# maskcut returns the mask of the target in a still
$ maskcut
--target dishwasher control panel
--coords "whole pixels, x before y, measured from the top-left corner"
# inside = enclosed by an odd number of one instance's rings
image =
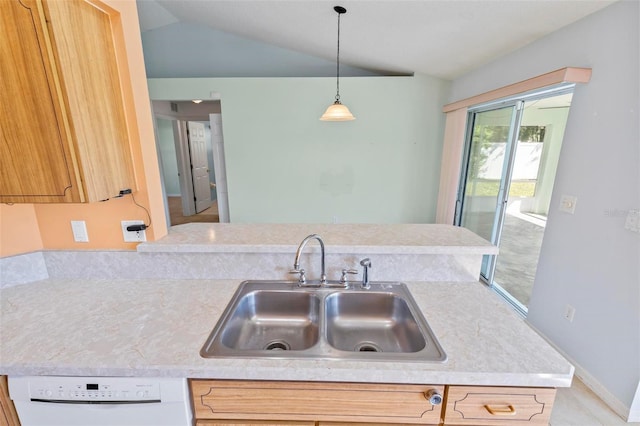
[[[92,379],[69,377],[58,377],[43,379],[29,383],[29,396],[31,400],[52,401],[83,401],[88,402],[92,401],[129,402],[161,402],[160,385],[152,380],[138,379],[130,379],[125,381],[106,378],[90,378]]]

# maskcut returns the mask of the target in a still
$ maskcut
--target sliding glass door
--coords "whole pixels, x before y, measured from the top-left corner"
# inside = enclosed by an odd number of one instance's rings
[[[505,202],[508,188],[511,159],[513,153],[512,142],[519,118],[521,102],[515,102],[508,105],[502,105],[498,108],[471,111],[469,116],[468,137],[468,147],[465,160],[466,167],[463,173],[462,185],[459,191],[458,208],[456,214],[456,223],[471,230],[494,244],[498,245]],[[489,283],[493,282],[493,274],[496,256],[484,256],[481,271],[481,277]]]
[[[533,285],[548,212],[565,127],[571,101],[573,86],[569,86],[469,110],[466,147],[456,212],[456,224],[467,228],[500,247],[500,253],[496,256],[484,256],[480,278],[505,298],[521,313],[526,313]]]

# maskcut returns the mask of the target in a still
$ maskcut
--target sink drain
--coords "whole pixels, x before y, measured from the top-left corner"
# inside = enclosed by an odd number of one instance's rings
[[[263,348],[266,350],[277,351],[281,351],[290,350],[291,348],[289,344],[286,341],[282,340],[275,340],[270,342]]]
[[[355,346],[354,351],[359,352],[382,352],[381,348],[375,344],[371,342],[362,342]]]

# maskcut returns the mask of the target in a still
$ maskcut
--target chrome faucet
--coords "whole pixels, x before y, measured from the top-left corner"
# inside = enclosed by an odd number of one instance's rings
[[[360,261],[360,265],[363,266],[362,287],[364,289],[368,289],[370,288],[369,275],[369,269],[371,266],[371,261],[369,258],[365,258]]]
[[[301,285],[306,283],[304,272],[304,269],[300,269],[300,257],[306,245],[310,240],[315,239],[319,242],[321,250],[321,274],[320,285],[326,285],[327,283],[325,264],[325,249],[324,244],[322,240],[319,235],[315,234],[311,234],[304,238],[300,244],[296,252],[295,257],[293,268],[292,273],[296,273],[300,274],[299,284]]]

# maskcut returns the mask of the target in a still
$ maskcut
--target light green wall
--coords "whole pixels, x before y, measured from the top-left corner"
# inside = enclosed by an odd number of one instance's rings
[[[351,122],[321,122],[318,118],[335,97],[335,78],[231,78],[193,79],[149,79],[150,97],[155,100],[207,99],[211,92],[220,92],[231,222],[312,223],[416,223],[433,222],[435,216],[444,122],[444,116],[441,109],[449,89],[449,82],[426,76],[410,77],[358,77],[341,79],[341,98],[358,119]]]

